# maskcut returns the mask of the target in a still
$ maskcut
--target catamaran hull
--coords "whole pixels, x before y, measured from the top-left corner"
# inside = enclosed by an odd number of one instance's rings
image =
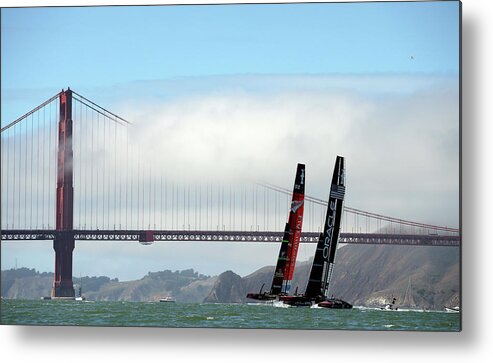
[[[297,307],[309,307],[317,303],[317,300],[313,298],[308,298],[302,295],[296,296],[297,295],[293,296],[285,295],[287,296],[279,296],[279,301],[280,301],[287,305]]]
[[[262,301],[268,301],[275,300],[277,296],[275,295],[271,295],[267,293],[248,293],[246,297],[250,299],[252,299]]]
[[[351,304],[343,300],[334,298],[325,299],[319,298],[311,298],[301,295],[297,296],[280,296],[279,299],[282,302],[287,305],[295,307],[310,307],[316,305],[321,308],[340,309],[350,309],[354,307]]]
[[[321,302],[317,304],[318,306],[322,308],[339,309],[349,309],[353,308],[353,305],[343,300],[339,299],[328,299],[326,300]]]

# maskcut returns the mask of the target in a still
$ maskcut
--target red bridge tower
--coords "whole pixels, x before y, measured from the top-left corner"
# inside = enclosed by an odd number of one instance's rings
[[[75,245],[73,230],[73,213],[74,209],[73,200],[73,158],[72,135],[72,92],[69,87],[67,91],[62,91],[60,95],[60,114],[58,134],[57,184],[56,191],[56,226],[57,234],[55,238],[53,246],[55,251],[55,270],[53,287],[51,293],[51,297],[75,297],[72,277],[73,252]]]

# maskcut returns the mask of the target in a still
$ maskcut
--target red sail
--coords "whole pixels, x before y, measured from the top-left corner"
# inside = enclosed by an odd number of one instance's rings
[[[304,208],[305,164],[298,164],[291,204],[286,230],[288,239],[287,248],[287,258],[284,266],[281,293],[288,293],[291,285],[301,236],[303,217]]]
[[[264,284],[258,293],[248,293],[247,298],[259,300],[273,300],[280,295],[286,295],[289,291],[294,270],[301,234],[304,207],[305,165],[298,163],[294,186],[291,206],[283,237],[273,278],[271,288],[269,292],[262,292]]]

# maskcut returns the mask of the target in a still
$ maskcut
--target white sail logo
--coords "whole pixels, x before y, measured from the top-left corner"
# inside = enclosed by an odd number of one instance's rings
[[[336,202],[332,200],[329,203],[329,213],[327,220],[327,225],[326,234],[324,242],[323,254],[323,258],[327,261],[327,260],[329,256],[329,248],[332,240],[332,236],[334,227],[335,218],[336,206]]]
[[[301,200],[299,201],[292,201],[291,210],[294,213],[296,213],[299,208],[303,205],[304,201],[305,200]]]

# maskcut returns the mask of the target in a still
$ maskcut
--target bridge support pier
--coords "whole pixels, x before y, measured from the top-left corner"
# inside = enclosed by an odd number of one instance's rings
[[[51,297],[58,298],[75,297],[75,292],[73,287],[72,274],[73,251],[75,246],[73,231],[73,213],[74,209],[73,202],[73,157],[72,134],[72,92],[69,88],[67,91],[62,91],[60,95],[60,113],[58,133],[57,185],[56,192],[56,229],[58,233],[54,240],[55,260],[55,271],[53,287],[51,293]]]
[[[62,235],[62,236],[55,238],[53,245],[55,252],[55,270],[53,287],[51,293],[51,297],[75,297],[75,292],[72,279],[73,257],[73,252],[75,245],[75,241],[73,236],[66,236]]]

